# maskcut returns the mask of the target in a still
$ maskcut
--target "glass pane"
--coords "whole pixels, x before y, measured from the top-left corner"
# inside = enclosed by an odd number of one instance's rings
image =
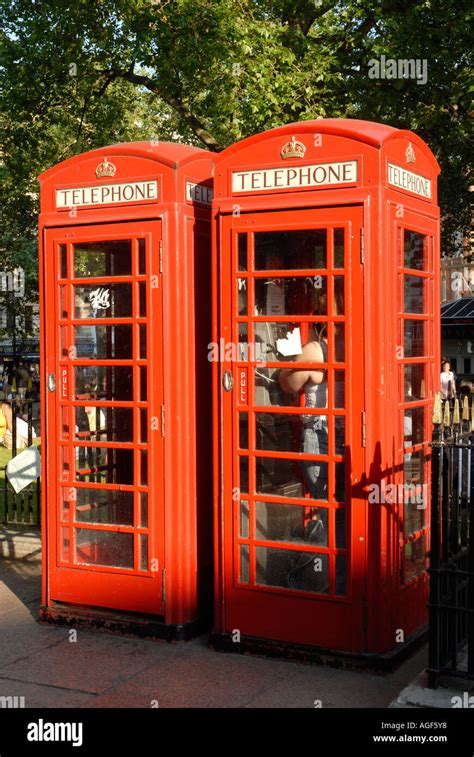
[[[139,324],[139,359],[146,359],[147,357],[146,331],[146,324]]]
[[[345,417],[341,416],[337,416],[334,418],[335,438],[335,454],[341,456],[345,454]]]
[[[242,271],[247,271],[247,234],[238,234],[238,269]]]
[[[420,400],[425,398],[425,365],[415,364],[417,365],[404,365],[404,396],[405,402]]]
[[[297,355],[301,354],[303,346],[309,341],[315,341],[324,336],[326,332],[326,324],[318,321],[309,323],[273,322],[255,322],[255,342],[258,347],[255,351],[256,355],[265,357],[267,361],[290,361]]]
[[[146,301],[146,282],[139,282],[139,317],[146,317],[147,312]]]
[[[148,527],[148,496],[146,492],[140,492],[139,496],[140,508],[140,527]]]
[[[75,368],[75,377],[76,399],[88,399],[107,400],[128,401],[133,399],[133,370],[132,366],[79,366]]]
[[[301,437],[302,423],[301,416],[297,415],[289,415],[265,413],[256,413],[256,449],[298,452],[301,448]]]
[[[239,582],[243,584],[249,584],[249,545],[241,544],[240,547],[240,563],[239,578]]]
[[[133,410],[130,408],[101,408],[93,406],[75,407],[75,438],[79,439],[83,441],[89,440],[94,441],[118,441],[129,442],[133,441]]]
[[[238,315],[247,315],[248,309],[248,280],[245,278],[237,278],[238,298]]]
[[[336,533],[335,544],[336,548],[340,549],[344,549],[346,546],[346,512],[345,508],[339,508],[335,510],[335,529]]]
[[[106,241],[86,243],[82,243],[74,245],[74,278],[131,275],[131,240],[121,240],[119,241]]]
[[[323,461],[303,460],[301,463],[301,468],[308,493],[313,499],[324,500],[328,500],[328,463]],[[312,427],[306,427],[303,431],[303,442],[302,451],[307,454],[314,455],[328,455],[328,431],[326,418],[323,416],[314,421]]]
[[[346,583],[346,555],[336,555],[336,577],[335,594],[339,596],[347,594]]]
[[[299,399],[300,395],[296,393],[288,393],[281,388],[278,378],[280,370],[272,368],[257,368],[255,371],[255,384],[254,389],[255,405],[266,406],[300,406]]]
[[[345,408],[345,371],[335,371],[334,374],[335,381],[334,386],[334,406],[336,409]]]
[[[407,313],[425,313],[425,279],[417,276],[405,275],[404,280],[404,311]]]
[[[67,246],[64,244],[59,245],[60,269],[60,278],[67,278]]]
[[[338,502],[345,502],[345,462],[343,461],[341,462],[335,462],[335,488],[334,499]]]
[[[130,569],[134,567],[134,550],[133,545],[134,539],[133,534],[87,529],[76,529],[76,549],[75,562],[79,564],[87,564],[120,567]]]
[[[344,276],[334,276],[334,291],[333,314],[336,315],[344,315],[345,310],[344,289]]]
[[[336,362],[345,362],[345,327],[343,323],[336,323],[334,326],[334,343],[335,341],[334,350],[335,354],[334,358]]]
[[[248,492],[249,480],[248,457],[241,456],[239,459],[240,460],[239,464],[240,468],[240,490],[243,492]]]
[[[146,245],[144,239],[138,239],[138,272],[140,276],[146,274]]]
[[[248,413],[239,413],[239,445],[240,449],[248,449]]]
[[[425,355],[425,339],[424,337],[426,321],[404,320],[404,357],[419,357]]]
[[[133,526],[133,492],[129,491],[125,491],[86,488],[76,488],[76,521],[83,522],[111,524]]]
[[[335,228],[334,231],[334,268],[344,268],[344,228]]]
[[[309,314],[322,315],[327,314],[327,281],[325,276],[309,276],[305,277],[265,278],[254,279],[255,287],[255,309],[254,314],[259,316],[270,315],[305,315]]]
[[[133,485],[134,481],[133,464],[133,450],[125,449],[90,447],[75,447],[76,459],[76,480],[92,483],[119,484],[126,484]]]
[[[74,328],[74,345],[77,358],[100,359],[133,359],[132,336],[132,325],[88,325],[86,326],[79,326]]]
[[[139,536],[140,542],[140,566],[141,570],[146,571],[148,570],[148,534],[142,534]]]
[[[329,590],[328,569],[328,556],[311,552],[303,552],[256,546],[256,583],[261,585],[272,586],[323,594],[327,594]]]
[[[404,267],[407,268],[419,270],[426,270],[425,259],[425,247],[426,237],[418,232],[411,231],[404,229]]]
[[[131,284],[125,283],[112,283],[105,284],[74,287],[75,293],[75,319],[98,318],[109,318],[128,317],[132,316],[132,295]]]
[[[413,409],[405,409],[404,414],[404,446],[407,447],[421,443],[425,441],[424,426],[424,408],[415,408]]]
[[[326,268],[327,260],[327,233],[326,229],[315,230],[268,232],[260,232],[255,234],[255,270],[281,269],[316,269]]]
[[[311,545],[328,546],[328,513],[327,508],[307,507],[258,501],[255,503],[256,509],[256,539],[270,541],[282,541],[290,543],[310,543]]]
[[[281,459],[271,458],[256,458],[256,488],[258,492],[281,496],[294,497],[301,497],[303,492],[302,489],[302,472],[298,460]]]
[[[140,485],[148,485],[148,452],[145,450],[140,450]]]
[[[422,450],[417,452],[405,454],[404,459],[404,483],[406,487],[414,484],[424,484],[424,454]]]
[[[147,401],[147,366],[139,366],[140,388],[140,401]]]
[[[404,488],[404,533],[405,537],[424,528],[427,523],[427,509],[428,505],[427,500],[426,491],[425,487],[412,485]]]
[[[426,566],[426,552],[425,535],[422,535],[420,538],[408,543],[404,546],[405,560],[405,582],[423,573]]]
[[[240,538],[249,538],[249,505],[248,501],[242,500],[240,504]]]
[[[70,532],[69,528],[64,528],[64,526],[61,530],[61,559],[64,561],[70,561],[71,557],[70,548]]]
[[[146,443],[148,439],[148,414],[146,409],[142,408],[139,410],[140,416],[140,430],[139,441],[142,443]]]

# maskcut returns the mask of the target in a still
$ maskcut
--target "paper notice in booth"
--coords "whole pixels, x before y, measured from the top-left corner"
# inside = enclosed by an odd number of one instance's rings
[[[277,349],[279,353],[286,357],[297,355],[302,353],[302,348],[300,330],[297,326],[292,332],[288,331],[286,337],[287,338],[277,339]]]
[[[16,493],[21,491],[38,478],[41,474],[41,459],[40,454],[36,446],[33,445],[28,448],[17,455],[9,461],[6,467],[6,475]]]

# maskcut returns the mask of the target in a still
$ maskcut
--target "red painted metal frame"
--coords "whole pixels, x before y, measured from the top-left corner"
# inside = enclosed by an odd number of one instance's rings
[[[352,531],[352,551],[359,553],[356,598],[345,616],[329,609],[333,600],[295,596],[282,603],[281,592],[261,588],[257,591],[235,590],[233,563],[235,544],[233,540],[232,503],[229,496],[233,457],[233,440],[229,418],[229,400],[222,388],[222,375],[228,364],[215,364],[213,378],[214,403],[215,569],[215,633],[228,634],[237,628],[245,635],[357,652],[388,653],[421,629],[427,622],[427,579],[425,573],[405,582],[403,555],[403,505],[368,502],[368,486],[397,483],[403,475],[403,386],[400,379],[403,365],[414,362],[399,352],[403,317],[399,276],[403,273],[395,226],[420,232],[428,237],[429,260],[425,274],[428,291],[426,314],[428,340],[420,363],[426,362],[425,398],[414,405],[424,407],[425,436],[422,447],[427,448],[431,405],[438,378],[440,354],[439,297],[439,213],[436,189],[439,166],[426,144],[415,134],[375,123],[353,120],[331,119],[292,124],[262,133],[231,146],[216,158],[213,212],[213,339],[231,341],[232,234],[246,225],[259,229],[266,212],[273,211],[279,225],[284,217],[285,228],[290,229],[304,210],[311,216],[332,218],[358,205],[362,210],[364,253],[361,291],[353,291],[355,313],[359,313],[363,353],[358,375],[352,377],[365,418],[365,445],[361,479],[353,493],[365,512],[365,527]],[[298,166],[342,160],[358,160],[359,178],[352,186],[275,190],[232,194],[231,176],[233,171]],[[433,189],[430,200],[387,184],[387,162],[429,178]],[[306,145],[305,157],[281,160],[280,149],[292,136]],[[424,480],[430,480],[428,464]],[[353,417],[354,428],[361,419]]]
[[[42,379],[42,447],[44,479],[42,504],[43,524],[43,604],[46,608],[58,601],[153,614],[171,626],[193,623],[208,612],[211,595],[212,545],[209,537],[201,539],[199,535],[212,533],[211,461],[208,452],[210,445],[210,398],[201,389],[210,383],[210,365],[206,358],[210,327],[210,205],[200,201],[211,185],[211,157],[206,151],[180,144],[143,142],[109,146],[74,157],[41,174],[40,259]],[[148,238],[150,265],[147,277],[147,319],[130,319],[150,323],[147,361],[134,360],[135,370],[146,361],[149,371],[147,400],[156,418],[153,446],[149,461],[150,527],[157,549],[148,556],[158,560],[148,572],[139,571],[137,554],[133,571],[91,566],[60,567],[56,562],[58,471],[59,446],[58,433],[46,386],[48,374],[58,371],[57,312],[57,279],[54,244],[88,238],[95,241],[102,239]],[[158,200],[59,210],[55,207],[55,189],[144,180],[158,180]],[[97,180],[96,168],[106,158],[116,167],[116,176]],[[191,200],[186,184],[198,185],[199,196]],[[117,277],[122,281],[129,280],[135,287],[142,278],[132,271],[132,277]],[[142,406],[135,395],[131,404],[137,417]],[[97,405],[125,407],[127,402],[93,403]],[[134,446],[137,458],[141,446],[134,430]],[[81,404],[77,398],[68,404]],[[109,366],[119,361],[107,360]],[[102,441],[95,446],[107,447]]]

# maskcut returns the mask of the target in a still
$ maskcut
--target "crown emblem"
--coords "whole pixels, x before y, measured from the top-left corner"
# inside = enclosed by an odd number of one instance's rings
[[[114,177],[116,172],[116,166],[105,157],[103,161],[97,166],[96,170],[96,174],[97,178]]]
[[[282,159],[297,158],[303,158],[306,151],[306,147],[303,143],[296,140],[295,136],[293,136],[290,141],[283,146],[281,150],[281,155]]]
[[[411,142],[410,142],[406,150],[406,159],[407,163],[415,163],[416,160],[415,156],[415,152],[412,146]]]

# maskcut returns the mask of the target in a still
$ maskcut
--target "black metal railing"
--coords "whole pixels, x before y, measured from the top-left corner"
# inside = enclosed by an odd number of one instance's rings
[[[40,500],[41,500],[40,477],[17,494],[6,477],[6,468],[9,460],[14,457],[25,448],[35,443],[34,430],[39,430],[39,418],[35,417],[35,408],[39,408],[39,404],[31,399],[16,398],[12,400],[0,400],[0,405],[3,405],[4,415],[9,416],[8,409],[11,408],[11,425],[3,437],[0,447],[0,472],[4,475],[0,477],[0,523],[4,525],[18,525],[39,526],[41,513]]]
[[[442,400],[439,393],[436,398],[433,417],[431,523],[429,627],[429,686],[435,689],[442,674],[474,680],[474,400],[466,396],[461,400]]]

